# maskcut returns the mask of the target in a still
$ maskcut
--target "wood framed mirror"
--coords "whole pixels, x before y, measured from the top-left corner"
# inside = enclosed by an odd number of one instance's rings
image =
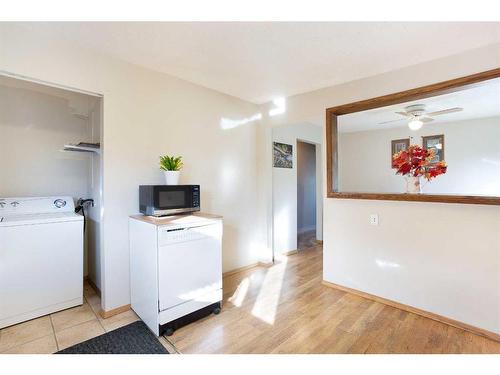
[[[326,137],[327,197],[334,198],[411,201],[500,205],[500,68],[468,76],[396,93],[326,109]],[[447,161],[446,173],[424,184],[421,194],[407,193],[404,187],[405,177],[397,175],[393,165],[388,164],[388,152],[392,154],[394,149],[401,150],[405,147],[401,142],[407,138],[412,145],[425,149],[434,148],[431,165]],[[430,169],[426,169],[425,179],[431,178]],[[444,144],[445,137],[447,150],[445,155]]]

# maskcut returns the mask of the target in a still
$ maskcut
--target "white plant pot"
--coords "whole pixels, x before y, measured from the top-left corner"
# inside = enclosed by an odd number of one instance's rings
[[[180,171],[164,171],[165,179],[167,185],[178,185],[180,175]]]

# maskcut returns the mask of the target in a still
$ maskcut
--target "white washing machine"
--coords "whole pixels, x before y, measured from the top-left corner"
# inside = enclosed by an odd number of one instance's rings
[[[74,213],[74,203],[71,197],[57,197],[0,198],[0,328],[4,327],[78,305],[83,304],[83,216]]]

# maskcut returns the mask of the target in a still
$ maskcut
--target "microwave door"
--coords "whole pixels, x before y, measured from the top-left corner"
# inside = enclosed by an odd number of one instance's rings
[[[199,211],[199,186],[187,185],[178,185],[174,186],[170,185],[170,186],[157,186],[154,193],[155,205],[155,215],[165,215]]]
[[[158,204],[157,206],[159,210],[168,210],[189,207],[188,196],[187,192],[183,189],[177,189],[175,190],[167,190],[159,191],[157,196],[158,198]]]

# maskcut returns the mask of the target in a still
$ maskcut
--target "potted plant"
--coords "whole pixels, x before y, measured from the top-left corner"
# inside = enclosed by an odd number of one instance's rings
[[[417,145],[410,145],[408,149],[399,152],[393,155],[392,162],[392,167],[396,170],[396,174],[400,174],[406,177],[407,182],[406,193],[410,193],[417,194],[421,193],[421,177],[424,177],[428,181],[442,174],[446,173],[447,169],[447,164],[443,161],[432,163],[432,161],[435,156],[435,149],[424,149]]]
[[[180,171],[183,167],[182,156],[171,156],[165,155],[160,157],[160,169],[164,171],[167,186],[168,185],[177,185],[179,180],[180,175]]]

